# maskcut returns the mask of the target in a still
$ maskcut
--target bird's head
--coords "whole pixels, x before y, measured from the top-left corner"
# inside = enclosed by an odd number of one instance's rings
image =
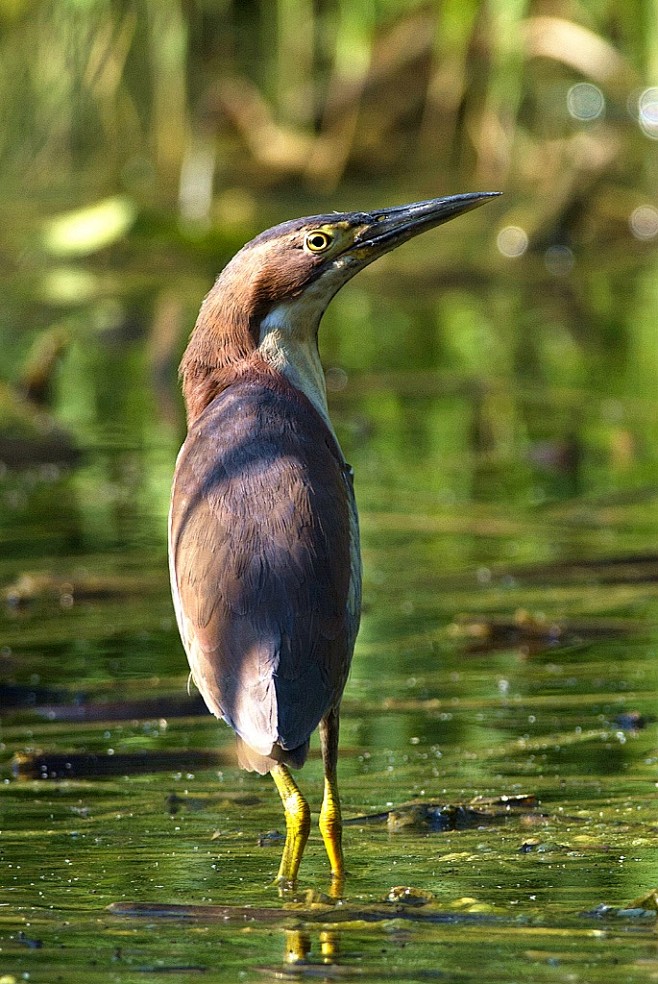
[[[332,213],[291,220],[265,231],[245,245],[226,266],[205,299],[181,367],[188,416],[195,417],[220,389],[240,364],[257,353],[313,398],[309,388],[324,398],[324,388],[317,350],[317,332],[321,317],[336,292],[363,268],[404,242],[498,196],[496,191],[458,195],[369,212]]]

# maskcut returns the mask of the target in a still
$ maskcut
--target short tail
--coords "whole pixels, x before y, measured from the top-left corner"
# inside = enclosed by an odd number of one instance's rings
[[[269,755],[264,755],[256,751],[246,744],[240,737],[236,735],[237,754],[240,767],[248,771],[256,772],[263,775],[271,771],[275,764],[281,763],[294,768],[300,768],[306,760],[309,749],[309,740],[294,749],[284,749],[277,744],[273,745]]]

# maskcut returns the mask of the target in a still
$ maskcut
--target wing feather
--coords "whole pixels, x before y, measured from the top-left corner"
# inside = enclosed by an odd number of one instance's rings
[[[339,701],[347,677],[356,630],[354,604],[354,501],[346,467],[333,436],[310,403],[287,384],[246,378],[221,392],[192,426],[178,458],[170,513],[170,565],[179,626],[194,678],[210,709],[229,723],[250,749],[262,756],[281,758],[287,749],[294,764],[302,762],[309,737],[325,713]]]

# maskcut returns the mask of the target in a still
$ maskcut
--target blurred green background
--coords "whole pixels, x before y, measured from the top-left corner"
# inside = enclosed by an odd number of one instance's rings
[[[648,0],[429,2],[374,0],[245,0],[234,2],[135,0],[0,0],[0,169],[0,283],[0,460],[3,579],[15,577],[31,557],[50,564],[59,556],[150,543],[164,585],[163,532],[172,466],[185,427],[175,371],[201,299],[228,257],[257,231],[290,216],[340,209],[374,207],[462,191],[501,190],[505,197],[382,259],[337,297],[324,319],[321,341],[334,417],[349,455],[359,455],[366,510],[427,481],[434,505],[485,502],[526,508],[584,497],[594,509],[609,495],[629,495],[648,522],[654,511],[658,447],[657,252],[658,8]],[[528,557],[554,556],[555,538],[547,526],[542,550],[528,549]],[[120,465],[109,451],[122,446]]]
[[[256,232],[287,217],[313,212],[372,207],[462,191],[502,190],[505,198],[380,262],[336,299],[327,316],[321,340],[331,388],[339,393],[370,371],[443,371],[470,388],[472,421],[466,437],[474,451],[503,459],[506,489],[531,480],[527,458],[566,474],[561,494],[583,491],[582,457],[593,447],[613,486],[646,481],[655,467],[658,415],[642,413],[641,435],[625,427],[623,401],[639,395],[653,403],[658,381],[656,294],[658,87],[658,12],[651,0],[534,0],[436,0],[214,0],[0,0],[0,184],[2,305],[0,309],[0,460],[10,469],[71,462],[110,420],[123,420],[137,438],[146,418],[145,399],[174,447],[183,430],[175,379],[177,363],[203,294],[230,255]],[[561,388],[553,418],[529,421],[511,395],[515,386]],[[377,406],[380,423],[395,433],[397,379]],[[588,421],[590,384],[606,398],[596,419]],[[156,490],[166,509],[165,468]]]
[[[138,503],[139,538],[153,543],[163,577],[163,527],[173,461],[185,428],[175,371],[202,297],[227,259],[256,232],[285,218],[336,209],[363,209],[462,191],[501,190],[504,197],[381,260],[337,296],[324,319],[321,341],[334,417],[349,455],[359,455],[363,486],[380,483],[382,503],[410,486],[411,470],[423,462],[436,503],[489,502],[537,508],[546,502],[624,494],[653,509],[658,458],[657,256],[658,8],[650,1],[440,0],[214,0],[0,0],[0,216],[4,233],[0,241],[0,480],[5,582],[19,573],[25,560],[128,545],[127,512]],[[135,454],[129,466],[109,459],[115,445]],[[556,544],[548,529],[542,554],[551,557]]]
[[[512,341],[504,335],[509,313],[491,326],[490,345],[481,345],[483,311],[466,312],[479,325],[449,339],[455,311],[445,313],[443,341],[456,364],[486,376],[536,361],[576,378],[600,347],[615,348],[620,372],[627,358],[653,361],[650,383],[656,383],[654,335],[646,339],[626,303],[653,304],[653,275],[631,296],[633,277],[655,257],[658,117],[658,12],[652,0],[534,0],[424,0],[170,0],[0,0],[0,147],[3,305],[0,314],[3,379],[16,380],[35,340],[52,331],[51,344],[32,354],[32,373],[73,344],[86,344],[110,322],[130,321],[132,336],[145,332],[152,338],[150,362],[169,372],[210,279],[245,238],[287,216],[335,209],[362,208],[462,191],[503,190],[502,202],[393,260],[403,285],[449,271],[463,282],[474,276],[508,284],[509,305],[530,285],[548,284],[544,324],[525,326],[543,337]],[[330,354],[349,370],[405,364],[412,368],[437,364],[437,338],[401,353],[399,325],[380,323],[375,347],[355,344],[366,315],[356,286],[340,341],[327,332]],[[178,280],[175,298],[162,295],[174,272]]]

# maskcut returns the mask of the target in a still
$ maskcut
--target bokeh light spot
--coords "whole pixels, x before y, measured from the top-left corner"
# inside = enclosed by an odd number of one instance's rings
[[[327,390],[331,392],[340,392],[346,388],[348,381],[348,376],[344,369],[340,367],[329,367],[325,373],[325,378]]]
[[[651,87],[644,90],[640,95],[638,101],[638,117],[640,126],[645,134],[652,139],[658,140],[658,87]]]
[[[583,121],[590,121],[598,118],[603,114],[605,107],[605,98],[601,90],[595,85],[591,83],[577,83],[568,90],[567,97],[567,107],[570,114],[573,118]]]
[[[544,256],[544,261],[546,268],[550,274],[560,277],[567,276],[573,268],[575,260],[572,250],[568,247],[563,245],[553,245],[546,250]]]
[[[642,240],[648,240],[654,238],[658,233],[658,210],[652,206],[648,205],[643,205],[634,209],[629,218],[629,223],[631,231],[636,238]]]
[[[527,251],[529,240],[527,233],[521,228],[517,226],[506,226],[498,232],[497,241],[497,247],[501,254],[511,258],[520,256]]]

